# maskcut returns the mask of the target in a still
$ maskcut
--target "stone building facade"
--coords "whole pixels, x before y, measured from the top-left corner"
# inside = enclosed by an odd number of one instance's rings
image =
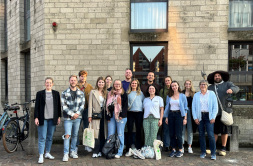
[[[77,74],[79,70],[88,70],[88,82],[94,85],[98,76],[112,75],[114,79],[124,79],[124,72],[126,68],[133,67],[131,59],[131,44],[152,44],[163,43],[166,47],[166,65],[167,69],[165,73],[178,81],[182,86],[185,79],[192,79],[196,89],[198,89],[198,83],[202,78],[200,72],[203,68],[203,63],[205,72],[208,74],[216,70],[228,70],[229,54],[229,41],[248,41],[252,40],[252,31],[228,31],[229,27],[229,0],[171,0],[167,1],[168,14],[167,17],[167,30],[163,32],[132,32],[130,27],[131,19],[131,3],[137,1],[133,0],[38,0],[32,1],[28,0],[0,0],[0,29],[1,73],[1,101],[3,102],[7,100],[11,103],[16,102],[21,102],[35,97],[36,92],[40,90],[44,87],[44,78],[51,75],[55,80],[55,84],[54,88],[59,91],[65,90],[68,86],[68,77],[72,74]],[[253,127],[244,128],[245,123],[244,119],[248,119],[247,124],[253,124],[253,118],[247,116],[250,114],[242,114],[236,118],[236,123],[241,130],[241,142],[249,143],[253,141],[252,133]],[[57,28],[53,29],[52,25],[53,21],[57,23]],[[248,112],[252,111],[248,108]],[[248,135],[249,131],[252,135]]]

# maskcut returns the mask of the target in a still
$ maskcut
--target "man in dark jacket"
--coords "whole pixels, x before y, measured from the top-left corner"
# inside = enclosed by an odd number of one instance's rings
[[[225,112],[226,110],[225,102],[229,94],[234,94],[238,93],[239,89],[239,87],[234,85],[233,83],[229,81],[229,73],[224,71],[216,71],[210,74],[209,74],[207,79],[209,84],[211,84],[208,88],[208,89],[214,91],[216,94],[216,90],[219,98],[218,101],[219,103],[219,99],[221,104]],[[217,141],[218,137],[218,134],[221,134],[222,146],[222,148],[220,152],[219,151],[219,155],[224,156],[226,155],[226,146],[228,135],[231,129],[230,130],[230,126],[227,126],[221,122],[221,114],[222,110],[220,104],[219,105],[219,110],[217,116],[215,120],[214,129],[215,140]]]
[[[141,85],[141,90],[146,98],[148,95],[147,94],[149,85],[154,85],[158,91],[158,94],[160,90],[160,86],[156,83],[154,82],[155,78],[154,72],[149,72],[147,78],[147,82],[145,84]]]

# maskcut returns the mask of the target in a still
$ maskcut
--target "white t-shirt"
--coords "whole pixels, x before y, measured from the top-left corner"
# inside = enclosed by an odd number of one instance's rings
[[[152,100],[148,97],[144,99],[143,103],[144,113],[144,118],[146,118],[151,114],[156,118],[160,118],[160,107],[164,107],[164,103],[162,98],[159,96],[155,96]]]

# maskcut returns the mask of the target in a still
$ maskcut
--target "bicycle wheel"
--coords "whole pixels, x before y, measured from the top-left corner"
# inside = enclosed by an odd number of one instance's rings
[[[17,149],[18,141],[18,133],[19,131],[17,123],[15,120],[10,120],[6,125],[4,130],[3,137],[3,144],[5,149],[8,153],[12,153],[13,152]]]
[[[22,121],[18,121],[20,122],[21,132],[21,141],[24,141],[29,135],[29,122],[27,121],[25,121],[25,119],[20,120]]]

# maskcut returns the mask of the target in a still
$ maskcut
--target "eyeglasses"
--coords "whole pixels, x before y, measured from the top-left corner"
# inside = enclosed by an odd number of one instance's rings
[[[200,86],[207,86],[207,84],[200,84]]]

